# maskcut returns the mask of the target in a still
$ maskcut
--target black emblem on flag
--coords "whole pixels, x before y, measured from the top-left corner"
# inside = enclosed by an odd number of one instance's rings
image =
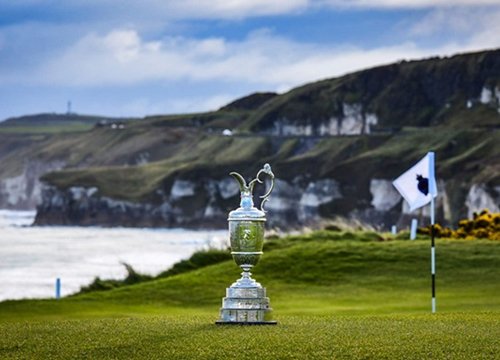
[[[429,191],[428,190],[428,179],[423,177],[422,175],[417,175],[416,180],[417,178],[418,184],[418,190],[425,195],[427,195]]]

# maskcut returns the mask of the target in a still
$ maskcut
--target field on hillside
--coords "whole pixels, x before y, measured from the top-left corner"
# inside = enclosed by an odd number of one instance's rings
[[[182,274],[107,291],[87,293],[59,300],[39,300],[11,301],[0,303],[0,358],[94,358],[243,359],[344,358],[348,359],[389,358],[423,359],[429,358],[469,359],[474,358],[497,359],[500,355],[500,242],[484,240],[437,240],[437,284],[438,314],[430,314],[429,240],[402,240],[380,241],[382,237],[373,233],[357,233],[320,232],[309,235],[268,241],[262,261],[255,269],[253,276],[267,288],[278,326],[218,326],[214,324],[225,289],[237,278],[239,271],[231,260]]]

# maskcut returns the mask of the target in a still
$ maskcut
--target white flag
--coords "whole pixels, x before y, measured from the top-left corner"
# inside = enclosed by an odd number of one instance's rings
[[[419,208],[429,203],[432,197],[437,197],[437,190],[434,171],[434,152],[430,152],[422,159],[410,169],[393,181],[393,184],[399,192],[408,203],[411,211]]]

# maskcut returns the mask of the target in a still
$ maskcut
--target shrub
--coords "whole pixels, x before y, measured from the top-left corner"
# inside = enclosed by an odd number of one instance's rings
[[[473,220],[465,219],[459,221],[457,230],[453,230],[449,228],[445,228],[438,224],[434,225],[435,236],[442,238],[450,238],[471,240],[480,238],[494,240],[500,240],[500,213],[492,213],[485,209],[479,213],[473,213]],[[429,235],[431,234],[431,227],[427,225],[427,227],[417,229],[419,233]]]
[[[150,280],[152,277],[148,275],[142,274],[135,271],[131,265],[126,263],[122,262],[127,272],[127,276],[122,280],[114,280],[112,279],[104,280],[97,277],[89,285],[81,287],[79,294],[80,293],[85,293],[95,291],[104,291],[109,290],[126,285],[134,284]]]
[[[136,272],[130,264],[122,263],[125,267],[127,271],[127,276],[122,280],[116,280],[112,279],[104,280],[97,277],[89,285],[81,287],[79,294],[95,291],[104,291],[109,290],[123,286],[130,285],[159,278],[167,277],[190,271],[207,266],[231,259],[231,255],[229,251],[226,250],[210,249],[195,252],[188,260],[182,260],[174,264],[170,269],[165,271],[154,277]]]
[[[194,270],[200,268],[218,263],[229,260],[233,257],[228,250],[210,249],[196,252],[187,260],[182,260],[179,262],[174,264],[170,269],[159,274],[158,277],[166,277]]]

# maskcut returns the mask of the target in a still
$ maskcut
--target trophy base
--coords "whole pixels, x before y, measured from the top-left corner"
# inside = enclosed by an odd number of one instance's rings
[[[270,308],[269,299],[266,295],[266,289],[262,287],[231,287],[226,289],[226,296],[222,301],[222,307],[220,310],[220,319],[215,323],[219,325],[275,325],[278,323],[272,320],[271,315],[272,309]]]
[[[273,321],[255,322],[242,322],[226,321],[218,320],[214,323],[217,325],[277,325],[277,321]]]

